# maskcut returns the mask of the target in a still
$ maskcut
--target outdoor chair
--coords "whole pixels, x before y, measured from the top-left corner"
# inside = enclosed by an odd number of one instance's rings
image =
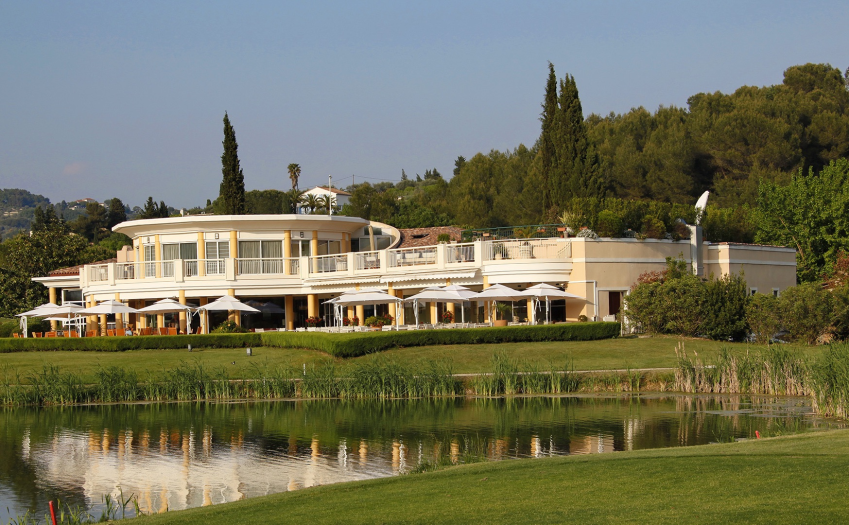
[[[87,330],[85,333],[85,337],[94,337],[97,335],[95,330]]]
[[[159,327],[158,330],[158,335],[168,335],[168,329],[165,327]]]
[[[112,337],[113,337],[116,335],[116,331],[113,329],[107,329],[107,336]]]
[[[35,332],[32,334],[34,338],[41,338],[43,334],[40,332]]]
[[[52,331],[44,333],[44,337],[47,338],[55,338],[57,335],[56,331]]]
[[[79,337],[79,333],[77,331],[73,330],[70,330],[65,333],[69,335],[67,336],[73,338],[77,338]]]
[[[20,338],[20,334],[16,333],[13,333],[13,338]]]
[[[168,328],[167,331],[167,335],[178,335],[178,333],[177,328]]]

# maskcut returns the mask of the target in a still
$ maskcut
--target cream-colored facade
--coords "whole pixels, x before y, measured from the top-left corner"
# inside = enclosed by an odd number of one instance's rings
[[[385,290],[398,297],[410,296],[427,286],[459,284],[478,291],[497,282],[520,289],[542,282],[558,285],[584,299],[568,299],[562,319],[575,320],[581,315],[600,320],[618,312],[625,295],[641,273],[664,270],[667,257],[684,259],[699,276],[743,273],[752,291],[775,294],[795,284],[795,250],[765,246],[701,242],[700,231],[693,227],[693,241],[563,238],[485,241],[403,248],[401,232],[392,226],[351,217],[314,215],[201,216],[128,221],[113,228],[133,240],[133,248],[119,254],[118,262],[83,266],[78,276],[36,278],[49,288],[79,288],[87,304],[116,298],[138,308],[168,297],[198,305],[226,294],[245,300],[273,301],[283,310],[280,326],[290,329],[302,326],[303,316],[326,316],[329,310],[322,307],[323,302],[345,291],[368,288]],[[138,315],[123,321],[140,327],[153,322]],[[410,316],[391,307],[389,313],[398,315],[401,322],[413,322]],[[483,312],[481,305],[466,306],[472,318]],[[424,310],[435,318],[436,304]],[[360,308],[347,312],[348,316],[364,314]],[[180,318],[181,330],[190,321]],[[296,307],[305,305],[300,318]]]

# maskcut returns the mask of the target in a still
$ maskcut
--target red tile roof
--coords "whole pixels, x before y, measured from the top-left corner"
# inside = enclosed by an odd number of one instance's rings
[[[460,241],[462,229],[456,227],[448,226],[446,227],[436,227],[403,229],[399,229],[401,236],[400,248],[427,246],[437,244],[437,239],[440,234],[448,234],[453,241]]]
[[[48,273],[48,277],[70,276],[74,276],[79,275],[80,270],[82,269],[84,265],[75,266],[57,269]],[[89,263],[85,264],[105,264],[110,263],[117,262],[117,258],[112,258],[106,260]]]

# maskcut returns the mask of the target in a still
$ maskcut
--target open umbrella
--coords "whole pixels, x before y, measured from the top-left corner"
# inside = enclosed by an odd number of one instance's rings
[[[414,311],[417,327],[418,325],[418,305],[419,301],[461,304],[468,300],[456,291],[448,291],[438,287],[429,287],[424,289],[420,292],[409,297],[405,298],[405,302],[410,302],[414,303]],[[432,322],[436,322],[434,319]]]
[[[471,300],[490,302],[494,303],[498,301],[508,301],[512,303],[514,300],[526,298],[523,292],[515,290],[500,284],[495,284],[472,297]]]
[[[260,310],[244,303],[232,296],[225,295],[205,305],[198,307],[196,311],[204,313],[201,316],[202,332],[205,332],[206,320],[205,314],[206,316],[209,311],[235,311],[253,313],[259,313]]]
[[[157,314],[172,313],[184,311],[188,312],[192,309],[190,306],[182,304],[175,300],[169,298],[157,301],[151,305],[137,310],[137,312],[148,314]]]
[[[535,314],[538,303],[544,298],[546,302],[546,323],[550,322],[550,303],[552,298],[559,299],[572,298],[583,299],[583,297],[563,291],[556,287],[545,283],[541,283],[530,287],[524,293],[524,295],[532,298],[533,302],[533,306],[531,314],[531,319],[532,325],[535,321]]]
[[[403,302],[400,298],[390,295],[385,291],[371,289],[373,290],[362,290],[345,292],[335,299],[335,304],[342,306],[373,305],[379,304],[398,303]],[[398,324],[398,316],[396,316],[396,327]]]
[[[21,318],[20,321],[20,326],[24,338],[28,337],[28,330],[27,319],[30,317],[40,317],[49,316],[49,312],[53,309],[58,307],[58,305],[49,302],[41,305],[33,309],[16,315]]]
[[[82,315],[102,315],[117,314],[136,313],[140,311],[116,300],[106,300],[93,307],[80,310],[78,313]]]

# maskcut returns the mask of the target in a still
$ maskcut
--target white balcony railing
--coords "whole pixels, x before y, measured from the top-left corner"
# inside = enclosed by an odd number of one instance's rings
[[[380,269],[380,252],[376,251],[371,251],[367,252],[361,252],[355,253],[355,267],[357,271],[368,270],[373,270]]]
[[[257,259],[258,258],[249,259],[241,258],[237,260],[237,269],[239,275],[274,274],[284,274],[297,275],[299,267],[299,260],[295,258],[267,258]]]
[[[108,264],[102,264],[100,265],[95,265],[89,266],[89,281],[96,282],[108,281]]]
[[[116,263],[115,276],[116,280],[126,280],[135,279],[135,273],[136,275],[135,267],[135,263]]]
[[[450,264],[475,262],[475,247],[474,243],[466,243],[464,244],[453,244],[445,245],[446,255],[446,263]]]
[[[485,260],[511,260],[534,259],[547,259],[562,258],[564,243],[555,240],[543,239],[529,239],[527,240],[517,239],[511,240],[495,241],[485,242],[484,256]]]
[[[347,254],[336,254],[334,255],[330,255],[309,257],[310,273],[329,273],[347,271],[348,267]]]
[[[392,268],[436,264],[437,262],[437,246],[410,248],[387,250],[388,254],[388,267]]]

